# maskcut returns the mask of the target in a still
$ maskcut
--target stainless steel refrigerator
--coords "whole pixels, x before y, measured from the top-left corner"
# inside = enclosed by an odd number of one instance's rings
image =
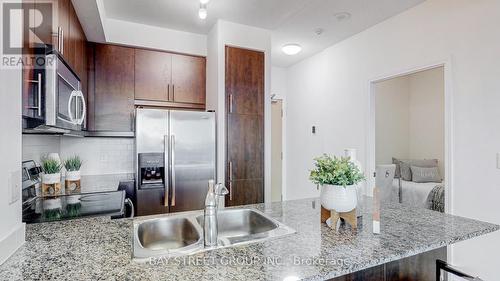
[[[136,114],[136,161],[137,203],[138,215],[145,215],[161,213],[195,210],[204,208],[204,201],[208,187],[208,181],[216,178],[216,136],[215,113],[210,112],[184,111],[138,108]]]

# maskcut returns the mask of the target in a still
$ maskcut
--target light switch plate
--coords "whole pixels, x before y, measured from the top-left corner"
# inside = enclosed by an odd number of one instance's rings
[[[21,174],[20,170],[16,170],[18,171],[11,172],[11,173],[8,180],[9,194],[9,204],[12,204],[20,200],[21,188]]]
[[[496,157],[497,163],[497,169],[500,169],[500,153],[497,153]]]

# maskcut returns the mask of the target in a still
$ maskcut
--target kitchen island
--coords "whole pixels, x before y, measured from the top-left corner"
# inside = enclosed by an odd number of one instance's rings
[[[358,223],[358,231],[345,226],[336,232],[320,224],[320,205],[318,199],[306,199],[279,203],[251,205],[246,207],[255,208],[294,229],[297,233],[272,240],[250,244],[218,249],[180,258],[155,258],[146,263],[138,263],[132,259],[132,235],[133,219],[112,220],[103,217],[27,225],[26,244],[0,267],[0,280],[198,280],[326,280],[376,267],[409,257],[439,249],[448,245],[498,230],[500,226],[422,209],[416,209],[398,204],[383,204],[381,214],[381,234],[372,234],[372,221],[368,208],[365,216]]]

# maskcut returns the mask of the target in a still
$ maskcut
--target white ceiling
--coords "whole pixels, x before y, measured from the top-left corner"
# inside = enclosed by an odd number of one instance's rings
[[[207,34],[217,19],[221,19],[242,24],[268,29],[272,31],[272,65],[285,67],[293,64],[380,22],[420,3],[426,0],[211,0],[208,5],[208,18],[204,21],[198,18],[197,13],[200,0],[103,0],[106,17],[116,19],[196,33]],[[287,43],[298,43],[304,48],[300,54],[293,56],[287,56],[281,52],[281,46]],[[335,14],[346,11],[352,15],[350,19],[343,21],[336,20]],[[321,27],[324,31],[319,37],[314,31]]]

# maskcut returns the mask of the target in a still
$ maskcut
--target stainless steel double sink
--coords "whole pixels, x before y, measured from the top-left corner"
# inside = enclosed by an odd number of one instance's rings
[[[279,237],[294,233],[296,231],[255,209],[247,208],[242,209],[222,209],[218,211],[218,246],[209,248],[204,247],[204,241],[203,230],[204,218],[203,211],[190,212],[161,217],[157,217],[134,221],[133,250],[134,259],[139,260],[155,257],[172,257],[192,254],[204,251],[218,248],[257,242]]]

